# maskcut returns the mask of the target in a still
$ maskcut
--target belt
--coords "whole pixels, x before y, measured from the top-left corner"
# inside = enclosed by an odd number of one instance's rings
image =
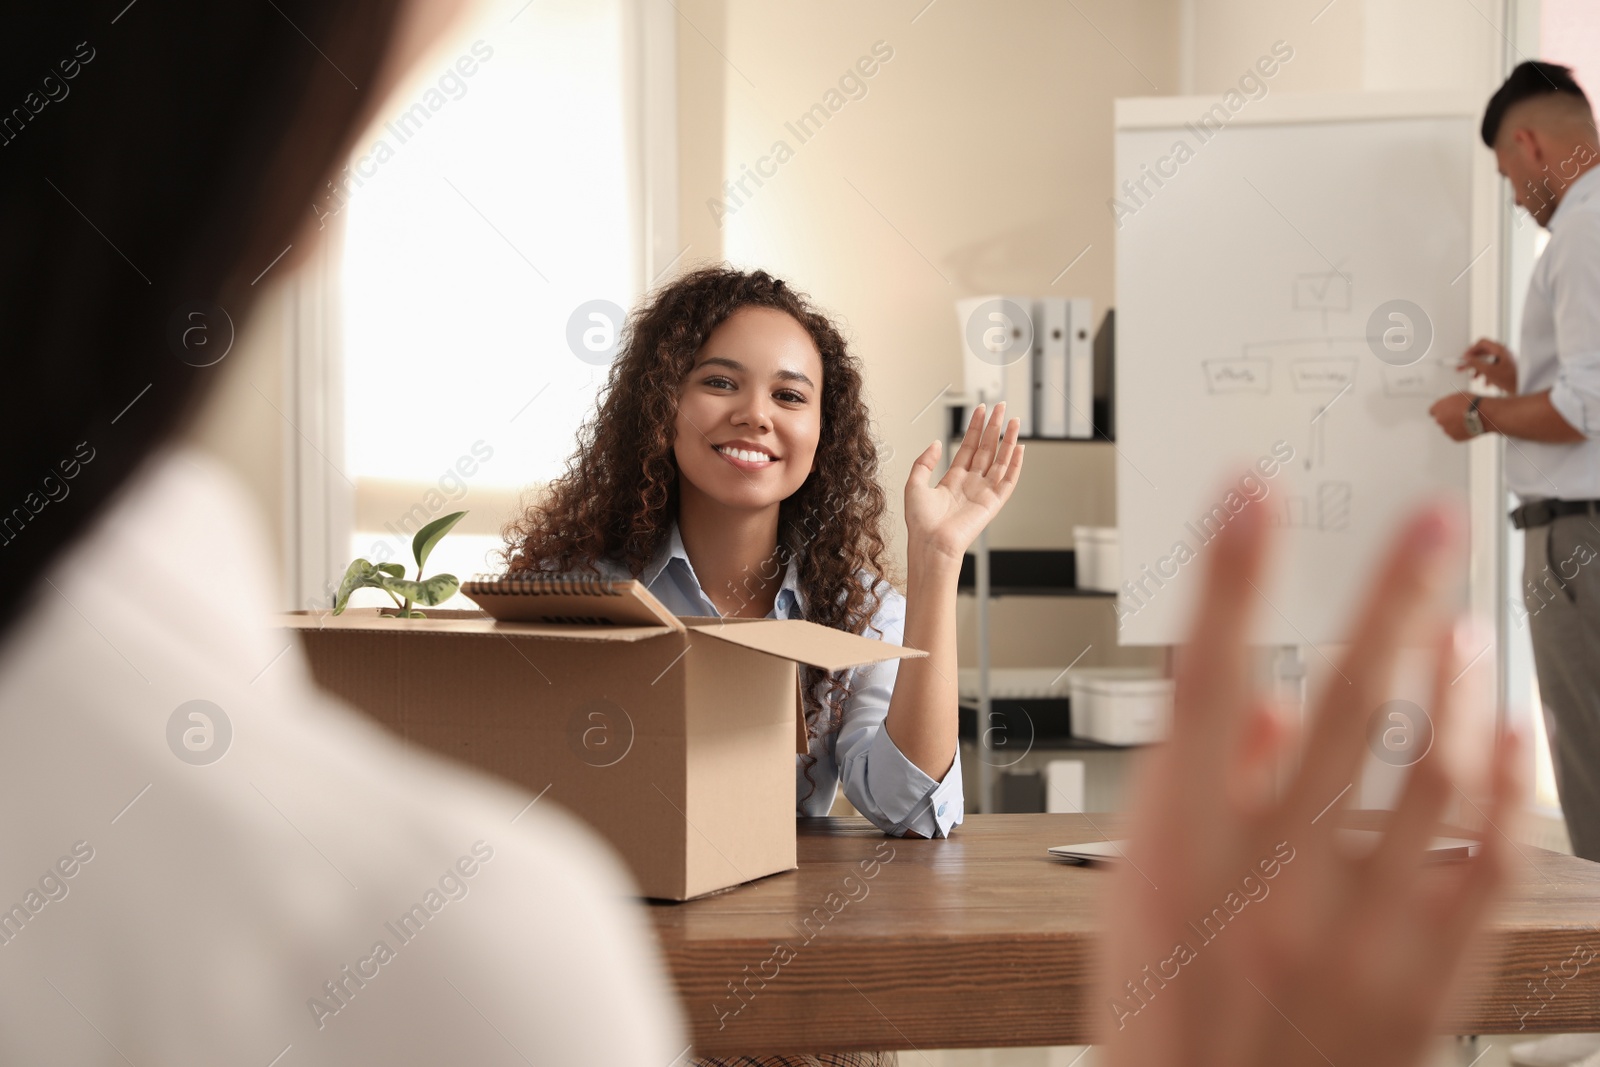
[[[1509,514],[1512,525],[1518,530],[1550,524],[1559,517],[1577,514],[1600,515],[1600,500],[1571,500],[1547,499],[1526,503],[1512,510]]]

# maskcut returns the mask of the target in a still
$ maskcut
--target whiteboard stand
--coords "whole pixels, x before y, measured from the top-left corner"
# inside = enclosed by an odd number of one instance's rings
[[[1298,768],[1306,739],[1305,665],[1299,645],[1280,645],[1272,649],[1272,689],[1275,703],[1294,725],[1298,743],[1294,751],[1288,754],[1279,770],[1280,786],[1285,785]]]
[[[978,684],[977,747],[979,758],[979,812],[986,814],[998,811],[996,769],[993,763],[992,726],[992,704],[990,692],[990,595],[991,589],[988,532],[986,527],[980,534],[976,546],[975,570],[976,622],[978,649]]]

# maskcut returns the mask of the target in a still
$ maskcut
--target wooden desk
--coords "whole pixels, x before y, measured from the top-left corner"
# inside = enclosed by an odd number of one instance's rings
[[[1044,853],[1050,845],[1097,839],[1118,829],[1116,816],[1034,815],[971,815],[950,840],[890,840],[862,819],[802,819],[799,823],[799,869],[684,904],[652,904],[651,911],[686,1011],[698,1053],[1060,1045],[1089,1043],[1091,1033],[1090,960],[1095,928],[1091,902],[1105,871],[1062,864]],[[1600,955],[1577,968],[1570,962],[1578,945],[1600,950],[1600,865],[1528,847],[1495,928],[1507,945],[1486,991],[1454,1006],[1446,1024],[1450,1033],[1517,1033],[1522,1011],[1528,1032],[1600,1031]],[[1537,999],[1528,984],[1548,980],[1548,993]]]

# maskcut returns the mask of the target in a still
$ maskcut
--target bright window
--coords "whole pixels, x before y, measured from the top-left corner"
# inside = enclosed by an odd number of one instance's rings
[[[357,149],[343,196],[330,194],[318,211],[338,213],[345,225],[342,277],[346,472],[357,485],[357,518],[351,553],[411,564],[409,537],[423,522],[466,507],[472,512],[430,560],[429,571],[450,570],[463,578],[489,567],[499,528],[513,511],[520,490],[557,474],[572,449],[576,427],[591,407],[603,371],[570,349],[567,324],[577,308],[597,298],[625,308],[636,298],[641,232],[626,88],[631,83],[622,0],[515,0],[494,5],[421,66]],[[360,603],[386,602],[381,593],[365,592]]]

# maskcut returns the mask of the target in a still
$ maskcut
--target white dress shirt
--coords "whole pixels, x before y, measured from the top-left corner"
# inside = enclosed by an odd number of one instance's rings
[[[1546,443],[1507,438],[1507,485],[1523,499],[1600,499],[1600,167],[1587,172],[1570,185],[1550,221],[1550,240],[1533,271],[1523,313],[1519,362],[1519,393],[1532,394],[1548,389],[1553,407],[1588,439],[1573,443]]]
[[[852,669],[847,680],[852,693],[844,702],[839,731],[811,738],[808,753],[816,759],[807,781],[805,758],[796,753],[797,815],[820,816],[829,813],[840,785],[854,808],[885,832],[899,837],[911,830],[925,837],[944,837],[964,819],[963,782],[958,751],[942,781],[934,779],[907,758],[894,743],[883,726],[899,669],[897,659]],[[701,587],[674,522],[669,534],[638,578],[676,615],[720,617],[720,613]],[[903,643],[906,598],[886,582],[879,584],[880,604],[866,635],[895,644]],[[799,557],[791,554],[770,618],[803,618],[804,602],[799,583]],[[625,566],[609,559],[597,567],[611,578],[630,578]],[[826,682],[817,688],[826,708]]]
[[[314,689],[296,640],[272,624],[272,557],[239,490],[210,460],[186,454],[153,462],[52,571],[0,648],[0,807],[6,818],[0,854],[0,1063],[101,1065],[276,1064],[586,1063],[666,1067],[685,1051],[682,1024],[649,926],[617,858],[547,797],[529,809],[529,794],[404,745],[373,723]],[[222,710],[199,719],[173,713],[199,699]]]

